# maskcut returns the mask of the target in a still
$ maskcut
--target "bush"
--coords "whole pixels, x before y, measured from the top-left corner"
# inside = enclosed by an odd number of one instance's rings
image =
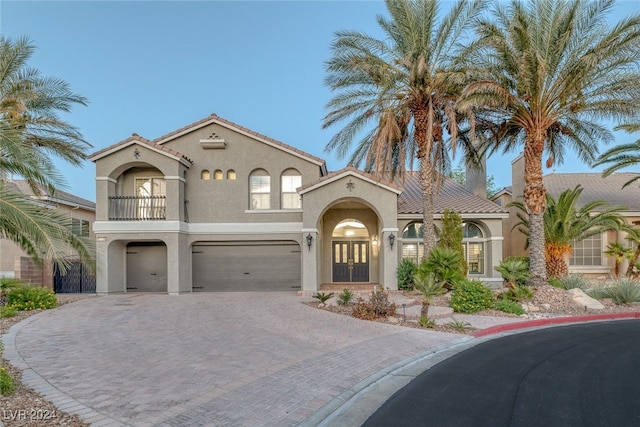
[[[0,308],[0,318],[6,318],[15,316],[17,313],[17,309],[14,307],[5,306]]]
[[[436,323],[435,319],[425,316],[421,316],[421,317],[418,322],[418,323],[421,327],[431,329],[435,328],[436,324]]]
[[[499,265],[494,269],[499,272],[509,288],[513,288],[517,286],[524,286],[529,278],[530,276],[528,258],[524,259],[526,257],[508,257],[501,261]]]
[[[592,288],[586,291],[587,294],[592,297],[597,299],[610,298],[618,305],[640,302],[640,283],[627,279],[620,279],[615,282],[612,285]]]
[[[414,285],[413,282],[413,277],[417,267],[413,261],[409,259],[403,259],[397,269],[397,273],[398,287],[401,290],[412,290]]]
[[[457,285],[453,292],[450,305],[456,312],[469,313],[475,313],[479,311],[493,307],[495,299],[491,290],[484,286],[482,282],[474,280],[464,280]]]
[[[534,292],[532,288],[527,286],[517,286],[511,289],[510,289],[502,294],[502,299],[510,300],[516,302],[521,302],[526,300],[530,300],[533,296]]]
[[[338,295],[338,301],[337,301],[339,305],[343,305],[345,306],[350,304],[353,299],[354,295],[352,291],[346,288]]]
[[[503,312],[512,314],[521,315],[525,313],[524,309],[517,302],[507,299],[501,299],[495,302],[495,307],[496,309]]]
[[[375,290],[371,293],[370,300],[367,302],[360,297],[353,308],[352,315],[355,317],[366,320],[372,320],[378,318],[391,316],[395,314],[396,308],[396,304],[389,301],[387,292],[384,290],[377,291]]]
[[[435,247],[429,254],[416,270],[417,275],[427,276],[428,274],[433,273],[435,280],[447,289],[451,289],[456,288],[457,284],[465,280],[460,268],[460,254],[454,250],[440,247]]]
[[[14,380],[7,370],[4,366],[0,366],[0,394],[7,396],[15,394],[15,385]]]
[[[7,294],[7,305],[18,310],[50,309],[56,307],[58,303],[55,293],[51,290],[43,287],[27,285],[21,285],[9,290]]]
[[[561,289],[567,290],[577,288],[582,290],[586,290],[589,286],[588,282],[581,275],[577,274],[569,274],[569,275],[556,279],[560,284]]]

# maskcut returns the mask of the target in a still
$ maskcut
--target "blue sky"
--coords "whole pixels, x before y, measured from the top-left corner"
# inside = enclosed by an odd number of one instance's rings
[[[67,80],[74,91],[90,99],[89,107],[78,107],[66,118],[80,130],[96,151],[126,138],[135,132],[146,138],[154,139],[213,113],[327,160],[328,168],[334,170],[344,167],[346,162],[324,152],[325,145],[338,128],[321,130],[321,121],[326,112],[324,106],[332,95],[324,85],[324,63],[330,56],[329,46],[337,30],[359,30],[375,36],[381,35],[374,18],[385,11],[382,1],[284,1],[205,1],[183,2],[153,1],[0,1],[0,32],[9,37],[28,36],[38,48],[30,63],[44,74]],[[66,190],[84,198],[95,200],[94,164],[88,161],[82,169],[59,164],[67,184]],[[510,184],[510,163],[516,153],[504,157],[494,156],[488,160],[488,171],[499,187]],[[555,167],[557,172],[578,172],[591,170],[568,155],[565,164]],[[640,12],[640,2],[621,1],[616,10],[618,16]],[[631,136],[621,135],[619,142],[631,141]]]

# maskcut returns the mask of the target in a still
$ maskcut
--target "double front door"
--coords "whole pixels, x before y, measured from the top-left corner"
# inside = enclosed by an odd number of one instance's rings
[[[369,282],[369,243],[366,241],[333,241],[333,282]]]

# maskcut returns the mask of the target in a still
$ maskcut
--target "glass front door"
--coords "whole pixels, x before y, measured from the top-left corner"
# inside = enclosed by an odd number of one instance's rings
[[[369,282],[369,243],[366,241],[333,241],[333,282]]]

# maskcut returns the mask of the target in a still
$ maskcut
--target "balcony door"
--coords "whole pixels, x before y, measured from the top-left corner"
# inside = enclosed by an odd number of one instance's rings
[[[138,219],[165,219],[166,215],[165,209],[166,189],[166,183],[164,178],[136,178],[135,183],[137,206],[136,210]]]

